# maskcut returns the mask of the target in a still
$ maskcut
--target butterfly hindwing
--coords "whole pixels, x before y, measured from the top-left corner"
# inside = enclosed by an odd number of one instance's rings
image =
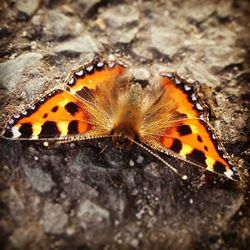
[[[154,141],[152,143],[152,135],[150,139],[150,145],[159,150],[170,154],[193,164],[197,166],[202,167],[210,171],[225,175],[229,178],[236,180],[239,180],[239,175],[231,163],[229,157],[208,122],[208,114],[209,114],[207,106],[201,101],[197,95],[194,87],[173,73],[165,74],[162,80],[162,84],[167,94],[162,97],[166,99],[162,102],[168,103],[170,99],[174,104],[175,109],[168,112],[173,114],[169,122],[160,134],[155,133]],[[169,113],[164,116],[169,117]],[[147,144],[147,138],[144,142]]]

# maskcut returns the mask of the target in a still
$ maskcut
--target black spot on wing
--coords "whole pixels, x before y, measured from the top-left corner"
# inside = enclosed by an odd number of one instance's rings
[[[43,120],[44,119],[48,117],[48,114],[46,112],[43,116]]]
[[[78,121],[74,120],[75,121],[71,121],[68,125],[68,134],[77,134],[78,132]]]
[[[226,171],[226,169],[225,165],[218,161],[216,161],[213,166],[214,171],[222,174]]]
[[[13,136],[13,134],[11,130],[7,128],[6,128],[3,134],[4,137],[8,138],[12,138]]]
[[[189,125],[182,125],[178,127],[177,130],[180,135],[183,136],[187,135],[192,133],[192,131]]]
[[[57,127],[56,123],[51,121],[48,121],[46,122],[42,125],[42,129],[39,135],[39,138],[52,138],[57,136],[60,135],[60,132]]]
[[[201,142],[203,141],[200,135],[198,135],[197,138],[198,141]]]
[[[57,111],[59,107],[58,106],[54,106],[51,110],[52,112],[56,112]]]
[[[21,134],[21,136],[19,137],[29,138],[31,137],[33,132],[32,127],[33,126],[29,123],[24,123],[20,126],[19,131]]]
[[[206,165],[206,158],[205,154],[201,151],[196,149],[194,149],[190,154],[186,155],[189,159],[195,161],[193,162],[199,163],[203,165]]]
[[[172,150],[178,153],[180,152],[182,148],[182,144],[180,140],[175,138],[173,141],[173,143],[171,147],[169,148]]]
[[[208,151],[208,147],[206,146],[204,146],[205,151]]]
[[[65,109],[72,115],[73,115],[78,111],[78,107],[74,102],[70,102],[65,105]]]

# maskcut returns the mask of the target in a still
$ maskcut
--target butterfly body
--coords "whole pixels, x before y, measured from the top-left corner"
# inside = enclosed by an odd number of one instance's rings
[[[162,74],[149,88],[144,88],[127,74],[128,70],[127,66],[118,62],[104,62],[96,58],[94,61],[73,71],[63,85],[51,91],[43,97],[33,102],[26,110],[11,118],[3,132],[3,136],[10,139],[40,140],[40,139],[61,141],[80,140],[93,138],[112,137],[115,146],[123,148],[136,141],[154,150],[159,151],[207,170],[223,175],[229,179],[240,180],[239,174],[208,121],[209,112],[205,103],[201,101],[194,86],[191,85],[174,73]]]

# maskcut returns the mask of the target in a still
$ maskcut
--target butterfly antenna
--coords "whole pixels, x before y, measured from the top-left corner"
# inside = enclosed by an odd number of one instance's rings
[[[182,174],[178,172],[178,170],[171,165],[162,158],[157,154],[148,148],[144,145],[130,138],[127,139],[131,141],[143,149],[148,152],[159,160],[166,166],[169,168],[183,180],[187,180],[188,178],[188,176],[186,175],[182,175]]]

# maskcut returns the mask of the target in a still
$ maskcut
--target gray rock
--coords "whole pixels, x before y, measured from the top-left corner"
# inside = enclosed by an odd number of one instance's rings
[[[73,197],[76,199],[78,199],[81,195],[81,198],[95,198],[98,196],[98,192],[90,186],[84,183],[77,179],[70,180],[72,179],[68,178],[69,183],[64,183],[66,184],[64,187],[65,193],[66,193],[68,197]]]
[[[36,68],[32,69],[29,69],[28,74],[26,75],[22,78],[22,82],[25,82],[25,86],[22,86],[22,91],[20,97],[27,103],[31,102],[38,96],[43,93],[46,82],[50,82],[51,86],[51,88],[54,87],[54,82],[51,77],[50,77],[45,74],[43,74]]]
[[[205,59],[207,66],[211,69],[215,71],[220,71],[226,67],[226,66],[234,64],[238,64],[242,62],[244,58],[239,55],[242,53],[240,50],[235,49],[235,45],[228,45],[224,42],[220,43],[222,44],[217,44],[213,46],[208,47],[205,51]]]
[[[14,59],[3,63],[0,63],[0,86],[2,85],[3,87],[9,89],[7,90],[11,90],[15,89],[17,84],[22,81],[22,77],[25,71],[33,68],[38,67],[41,65],[41,60],[43,57],[41,54],[37,53],[27,53],[21,55]]]
[[[65,228],[68,223],[68,217],[66,213],[65,214],[62,208],[59,204],[55,204],[47,202],[44,207],[43,212],[42,222],[44,229],[45,232],[51,234],[60,234],[64,232],[65,230]]]
[[[190,1],[189,1],[185,3],[182,3],[186,6],[181,8],[180,9],[179,14],[181,18],[186,17],[189,19],[194,20],[199,23],[207,19],[216,10],[216,5],[213,1],[209,2],[205,2],[199,1],[201,2],[196,2],[196,4],[190,4]],[[189,10],[191,11],[186,11]]]
[[[161,53],[170,57],[172,57],[184,46],[183,42],[187,39],[184,33],[172,27],[165,26],[167,27],[152,26],[150,32],[149,47],[156,50]]]
[[[80,203],[79,208],[78,206],[77,216],[79,220],[79,222],[82,228],[86,229],[89,228],[94,228],[92,227],[100,228],[102,227],[101,224],[104,226],[110,223],[109,218],[110,220],[110,215],[109,211],[108,211],[89,200],[85,200],[84,202]]]
[[[40,0],[18,0],[16,4],[16,8],[20,11],[25,13],[30,16],[36,11],[40,3]]]
[[[10,213],[12,218],[16,221],[20,221],[19,222],[23,220],[23,216],[25,212],[25,207],[23,199],[22,199],[17,191],[14,187],[15,186],[11,186],[9,190],[7,192],[8,202],[8,206],[9,212]]]
[[[134,44],[131,45],[133,45],[132,50],[133,53],[142,59],[151,60],[153,59],[153,55],[152,55],[151,51],[150,51],[144,47],[141,46],[142,43],[147,44],[149,43],[148,40],[141,40],[141,41]]]
[[[173,68],[178,72],[176,73],[180,74],[184,79],[187,74],[192,80],[193,81],[198,81],[202,84],[206,84],[206,86],[208,86],[215,87],[220,85],[220,82],[218,78],[214,75],[209,72],[204,64],[195,61],[194,58],[185,58],[187,59],[183,61],[181,65],[174,65]]]
[[[109,35],[111,42],[115,44],[117,43],[121,43],[126,44],[132,42],[132,41],[135,37],[138,32],[138,27],[136,27],[132,29],[128,28],[120,29],[110,32],[112,33]]]
[[[33,188],[38,191],[42,193],[49,192],[55,184],[51,178],[51,176],[40,169],[38,168],[30,168],[26,166],[25,165],[24,170],[25,174],[27,177],[32,187]]]
[[[132,23],[140,21],[139,20],[139,11],[134,6],[124,5],[126,4],[122,4],[106,9],[101,15],[101,16],[105,21],[108,27],[114,28],[118,28]]]
[[[77,0],[77,2],[82,10],[83,14],[85,14],[92,10],[96,5],[102,1],[103,0]]]
[[[145,81],[149,80],[151,75],[149,71],[145,68],[138,68],[133,71],[133,75],[135,79],[135,80],[140,81]]]
[[[82,23],[78,22],[74,19],[65,15],[57,10],[51,10],[47,12],[46,20],[41,19],[38,23],[40,25],[44,25],[43,31],[45,35],[47,40],[51,40],[56,38],[60,38],[79,35],[84,29],[84,27]],[[36,23],[37,21],[37,17],[33,22]],[[45,25],[43,23],[44,21]]]
[[[147,175],[158,178],[160,177],[160,174],[158,169],[158,165],[155,163],[153,162],[149,164],[144,168],[144,173]]]
[[[20,227],[16,226],[14,231],[9,237],[9,243],[10,241],[13,247],[12,249],[27,249],[27,246],[33,243],[34,245],[37,244],[42,241],[42,236],[43,234],[42,229],[38,224],[37,222],[33,223],[26,222],[25,224]]]
[[[62,43],[56,46],[54,49],[56,52],[71,51],[81,53],[92,53],[90,52],[96,53],[100,52],[102,49],[102,47],[90,34],[86,33],[86,34],[75,39],[70,40]]]

